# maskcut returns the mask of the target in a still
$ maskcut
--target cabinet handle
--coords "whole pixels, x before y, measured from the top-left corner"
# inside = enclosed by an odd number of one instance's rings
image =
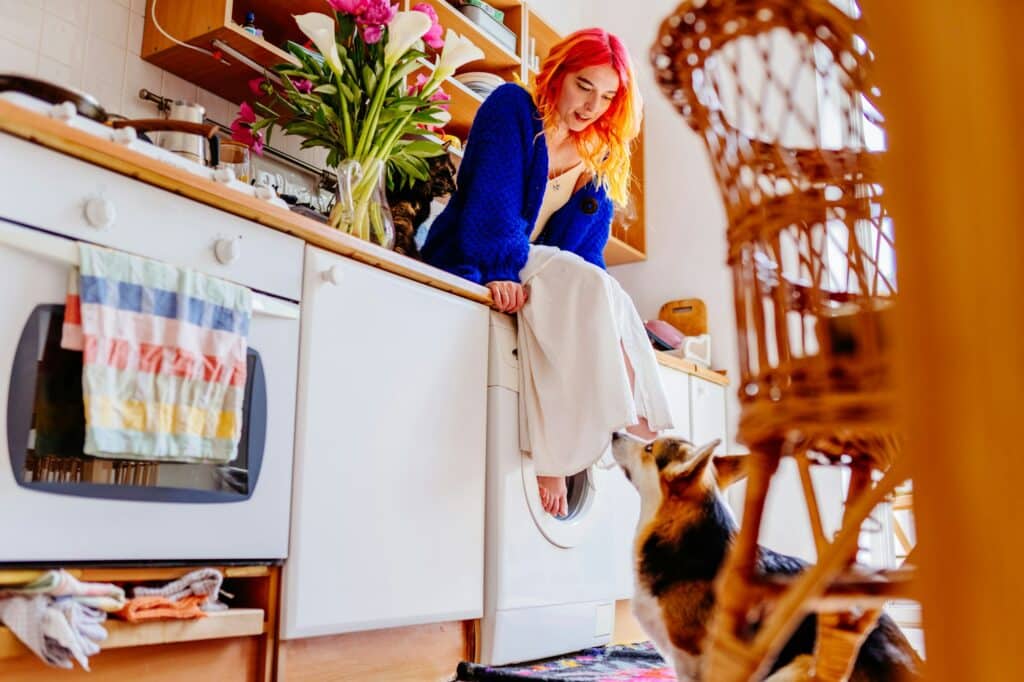
[[[237,261],[241,254],[241,249],[240,238],[225,238],[216,240],[214,248],[215,258],[222,264],[227,265]]]
[[[92,197],[87,200],[84,207],[84,215],[88,224],[97,229],[105,229],[110,227],[115,222],[117,214],[116,208],[111,200],[100,197]]]
[[[321,273],[322,280],[335,286],[340,285],[344,277],[344,271],[339,265],[335,265]]]

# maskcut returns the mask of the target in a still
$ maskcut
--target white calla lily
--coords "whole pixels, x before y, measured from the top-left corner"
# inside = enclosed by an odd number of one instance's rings
[[[392,66],[418,41],[431,29],[432,22],[429,16],[422,12],[416,11],[399,11],[388,26],[388,35],[384,55],[385,65]]]
[[[442,80],[452,75],[459,68],[465,64],[485,57],[483,51],[467,38],[458,34],[453,29],[448,29],[445,39],[443,49],[435,69],[438,80]]]
[[[442,109],[437,112],[432,114],[431,117],[434,121],[433,125],[441,127],[445,126],[451,121],[452,117],[451,113],[449,111]]]
[[[334,72],[339,74],[342,70],[342,66],[336,43],[334,19],[326,14],[312,12],[293,16],[300,29],[314,44],[317,49]]]

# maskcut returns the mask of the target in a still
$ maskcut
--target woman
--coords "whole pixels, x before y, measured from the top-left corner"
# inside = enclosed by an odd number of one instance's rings
[[[566,477],[586,468],[603,454],[612,431],[624,428],[645,439],[672,425],[654,357],[633,303],[604,269],[603,251],[609,235],[615,202],[625,206],[630,175],[629,146],[639,129],[641,103],[627,51],[618,37],[596,27],[573,33],[550,49],[531,93],[515,83],[498,87],[481,106],[473,124],[458,177],[458,189],[432,226],[422,250],[425,261],[489,288],[497,310],[519,314],[521,448],[533,457],[542,505],[549,513],[563,517],[567,512]]]

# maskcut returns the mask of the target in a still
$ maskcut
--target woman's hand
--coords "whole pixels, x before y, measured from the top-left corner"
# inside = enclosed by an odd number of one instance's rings
[[[501,312],[512,313],[518,312],[524,305],[528,298],[528,293],[521,283],[510,281],[494,281],[486,284],[491,293],[495,308]]]

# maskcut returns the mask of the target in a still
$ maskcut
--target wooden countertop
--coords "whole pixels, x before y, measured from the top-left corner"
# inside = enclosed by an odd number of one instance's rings
[[[657,351],[656,354],[659,364],[691,374],[723,386],[728,386],[730,382],[727,376],[723,373],[706,368],[696,363],[681,358],[669,352],[661,351]]]
[[[116,172],[295,236],[311,244],[448,292],[489,305],[492,299],[487,289],[416,260],[379,247],[262,200],[242,194],[213,181],[156,160],[108,140],[104,140],[63,123],[0,99],[0,130]]]

